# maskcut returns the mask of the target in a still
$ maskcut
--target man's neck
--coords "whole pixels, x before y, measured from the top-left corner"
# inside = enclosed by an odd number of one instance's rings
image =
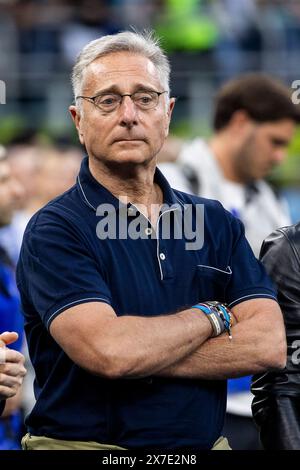
[[[155,224],[158,216],[159,210],[153,208],[159,208],[163,203],[163,194],[160,188],[154,181],[154,176],[156,165],[156,161],[150,162],[147,166],[137,165],[120,165],[113,167],[109,167],[94,159],[89,158],[89,168],[94,178],[117,198],[124,202],[126,201],[135,205],[146,217],[150,219],[153,225]]]

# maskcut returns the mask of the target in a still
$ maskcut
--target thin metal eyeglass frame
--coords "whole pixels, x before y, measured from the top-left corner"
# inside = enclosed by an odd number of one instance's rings
[[[110,95],[108,94],[120,96],[121,100],[118,104],[112,111],[118,108],[121,104],[124,97],[127,96],[131,98],[134,95],[138,93],[144,93],[142,92],[149,93],[153,93],[157,94],[157,102],[158,104],[159,97],[163,94],[168,92],[167,90],[161,91],[163,92],[158,92],[154,90],[149,90],[145,91],[138,91],[131,94],[127,94],[109,93],[100,93],[92,97],[85,96],[81,95],[75,97],[76,100],[80,98],[85,99],[93,103],[95,107],[99,108],[101,111],[105,111],[105,110],[95,103],[95,99],[101,96]],[[154,105],[153,107],[147,109],[152,109],[156,106]],[[135,105],[138,106],[133,100],[132,100]]]

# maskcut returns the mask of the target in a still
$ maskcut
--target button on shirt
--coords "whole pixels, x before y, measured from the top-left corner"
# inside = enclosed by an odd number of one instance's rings
[[[166,448],[185,447],[210,448],[222,431],[226,402],[226,381],[169,379],[156,377],[132,380],[110,380],[92,375],[74,364],[49,334],[49,327],[54,318],[67,309],[80,303],[101,302],[110,304],[118,316],[129,314],[147,317],[177,312],[204,300],[220,300],[233,306],[244,300],[260,297],[275,298],[274,290],[262,266],[255,258],[245,238],[242,224],[216,202],[174,191],[159,171],[155,172],[155,181],[163,190],[165,207],[161,210],[154,234],[148,235],[151,224],[132,204],[124,205],[90,175],[87,157],[83,163],[75,186],[40,210],[31,220],[26,230],[17,271],[17,276],[25,318],[25,326],[31,358],[36,372],[35,391],[37,402],[27,420],[29,432],[55,438],[77,440],[89,440],[117,445],[128,448],[147,447]],[[182,225],[182,214],[188,214],[194,230],[197,225],[196,205],[204,204],[203,243],[196,249],[187,249],[189,234],[183,231],[183,237],[176,237],[174,227]]]

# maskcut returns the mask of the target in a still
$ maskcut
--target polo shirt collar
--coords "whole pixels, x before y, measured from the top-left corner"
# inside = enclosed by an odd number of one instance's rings
[[[88,157],[85,157],[82,162],[79,174],[77,178],[77,187],[85,203],[96,212],[98,206],[103,203],[110,204],[118,211],[121,207],[128,208],[131,204],[126,205],[117,198],[94,178],[90,171],[88,164]],[[178,205],[178,200],[174,192],[166,179],[157,167],[154,176],[154,181],[159,185],[163,192],[164,198],[164,204],[171,205]]]

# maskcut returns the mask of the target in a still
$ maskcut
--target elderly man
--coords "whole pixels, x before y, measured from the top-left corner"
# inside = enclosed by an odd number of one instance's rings
[[[285,366],[286,346],[282,316],[271,284],[262,266],[255,258],[245,239],[241,223],[224,210],[219,203],[173,191],[156,166],[156,157],[167,135],[174,102],[169,96],[169,65],[166,57],[154,39],[130,31],[92,41],[81,51],[73,71],[75,103],[70,109],[81,142],[87,151],[75,186],[50,203],[35,215],[26,229],[17,274],[22,299],[29,350],[36,374],[35,390],[37,402],[27,421],[28,433],[23,440],[23,449],[39,449],[228,448],[227,440],[221,437],[226,404],[226,378]]]

